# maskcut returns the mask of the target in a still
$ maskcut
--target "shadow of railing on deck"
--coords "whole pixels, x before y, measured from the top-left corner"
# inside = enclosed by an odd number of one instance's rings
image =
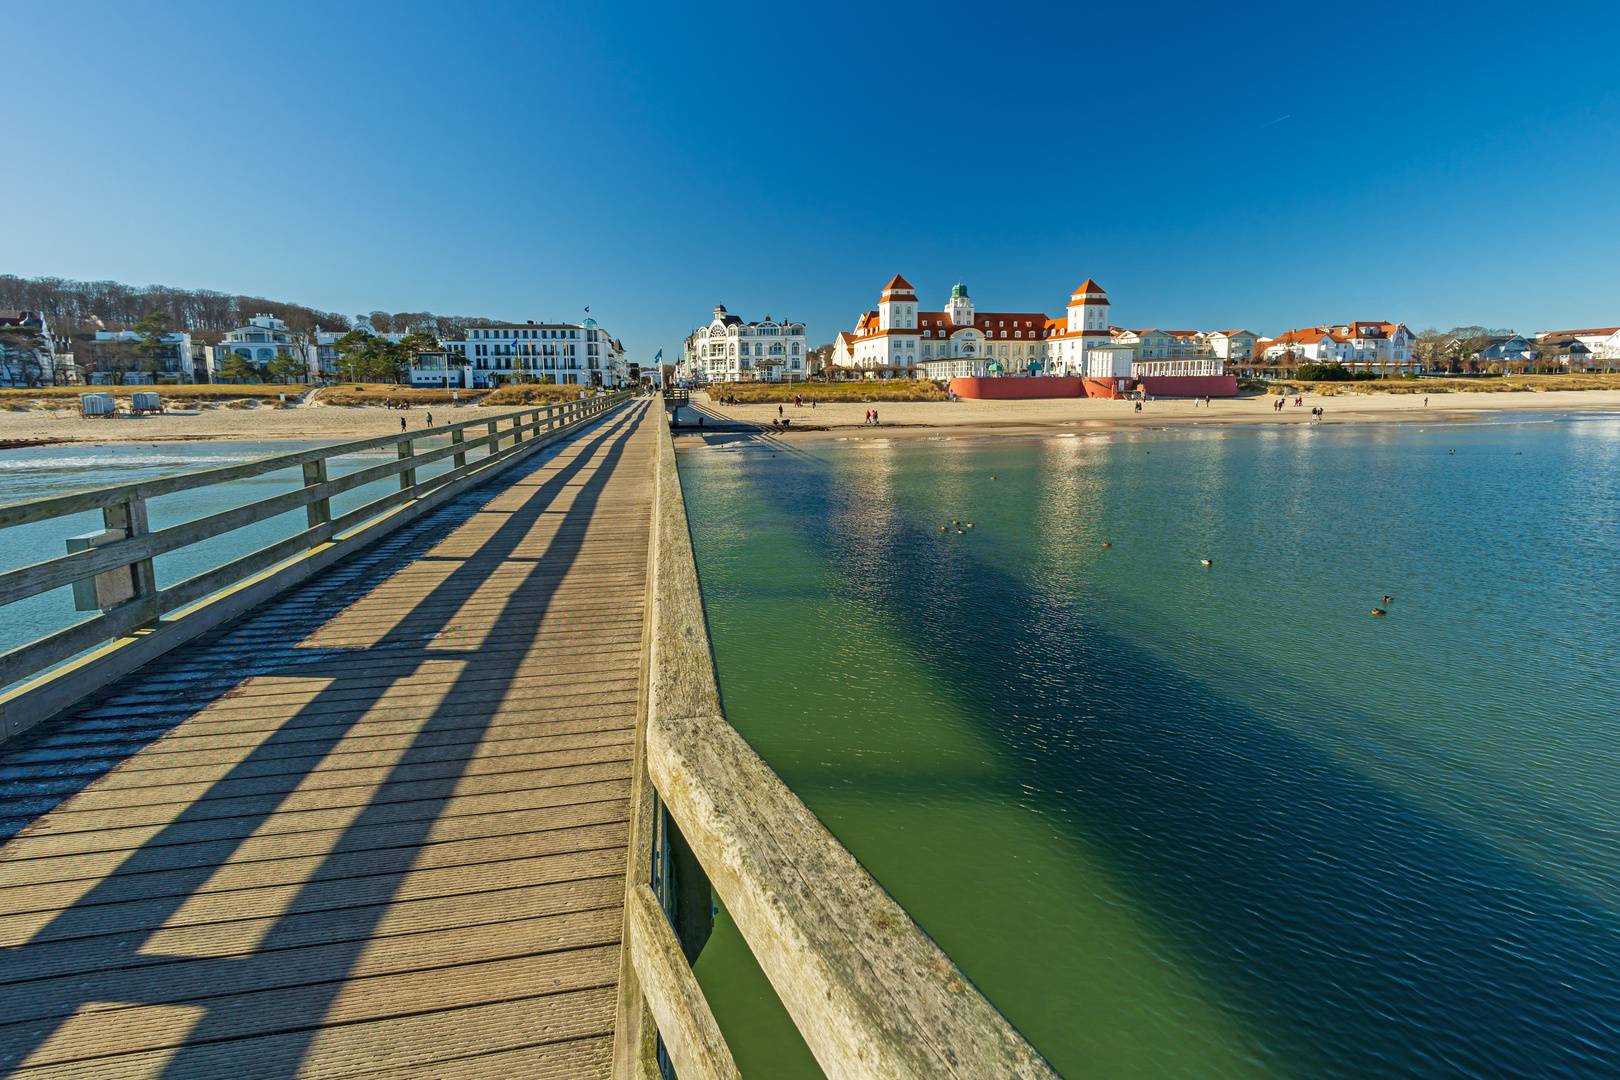
[[[503,635],[479,647],[434,650],[433,639],[487,570],[470,558],[416,602],[408,615],[373,648],[316,651],[312,660],[274,669],[299,678],[332,678],[309,702],[82,895],[0,961],[0,1064],[9,1069],[27,1059],[63,1020],[88,1003],[183,1004],[206,1009],[181,1046],[153,1045],[152,1075],[171,1080],[225,1076],[292,1077],[354,968],[464,778],[505,695],[457,692],[471,684],[508,684],[533,639],[562,576],[577,556],[603,488],[646,411],[637,409],[607,417],[605,430],[580,434],[578,455],[532,492],[475,554],[480,564],[509,555],[568,485],[578,486],[544,555],[503,599]],[[279,911],[253,912],[253,891],[241,894],[244,918],[269,921],[256,943],[236,956],[165,955],[157,934],[189,902],[209,880],[351,732],[358,721],[401,679],[439,658],[463,661],[459,672],[382,779],[308,874],[289,874]],[[477,511],[459,503],[427,519],[424,535],[440,538]],[[623,836],[605,843],[602,873],[622,892]],[[138,1019],[122,1031],[124,1052],[153,1043]],[[408,552],[361,583],[374,585],[415,557]],[[374,654],[398,673],[379,680],[367,660]],[[524,987],[521,996],[581,989],[573,986]],[[72,724],[71,718],[41,731],[30,746]],[[288,646],[326,620],[317,619],[282,641]],[[204,645],[187,651],[188,664],[209,652]],[[480,508],[491,496],[487,487],[471,496]],[[501,479],[503,491],[534,469]],[[202,704],[227,696],[222,683]],[[306,587],[275,606],[296,604]],[[396,1004],[387,1015],[411,1011],[410,1004]],[[286,949],[303,949],[291,964]],[[251,628],[258,611],[238,625]]]

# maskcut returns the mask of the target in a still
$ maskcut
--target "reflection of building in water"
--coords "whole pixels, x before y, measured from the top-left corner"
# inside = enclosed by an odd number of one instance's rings
[[[861,316],[853,332],[838,335],[831,364],[845,377],[882,378],[928,377],[933,379],[1031,372],[1080,375],[1085,371],[1087,348],[1109,344],[1119,331],[1108,326],[1109,302],[1104,290],[1089,279],[1070,296],[1065,317],[1053,319],[1042,312],[977,312],[964,284],[956,285],[942,311],[921,311],[913,286],[898,274],[883,290],[878,308]]]

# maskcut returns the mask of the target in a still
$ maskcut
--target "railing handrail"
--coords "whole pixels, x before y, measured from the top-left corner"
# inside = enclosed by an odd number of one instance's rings
[[[645,737],[638,759],[658,796],[829,1080],[996,1077],[1023,1080],[1058,1080],[1057,1073],[725,720],[668,420],[657,409],[658,438]],[[655,1018],[681,1012],[685,1030],[701,1034],[714,1026],[712,1016],[695,982],[680,988],[670,979],[641,978],[641,991]],[[696,1080],[727,1075],[725,1065],[691,1037],[666,1043],[679,1074]]]
[[[541,444],[538,440],[630,400],[630,392],[618,392],[549,405],[541,405],[417,431],[334,444],[232,466],[18,503],[0,509],[0,529],[44,521],[73,513],[101,508],[107,528],[94,545],[0,574],[0,607],[70,584],[92,583],[95,602],[80,606],[101,613],[0,653],[0,689],[23,681],[103,643],[128,635],[305,553],[347,543],[405,505],[418,503],[444,488],[499,466]],[[147,529],[146,498],[287,469],[302,464],[303,482],[291,490],[154,531]],[[308,528],[160,589],[152,569],[153,558],[301,508],[306,508]],[[326,474],[327,460],[388,444],[399,447],[399,458],[330,479]],[[331,513],[331,497],[398,475],[400,488],[338,515]],[[5,715],[6,703],[22,691],[7,691],[0,699],[1,739],[19,730]],[[418,481],[417,469],[453,457],[451,469]],[[417,453],[420,440],[449,433],[449,444]],[[473,426],[485,426],[488,433],[472,440],[461,435]],[[487,453],[469,463],[466,452],[482,447]],[[103,582],[113,582],[105,601],[100,591]]]
[[[597,397],[529,407],[445,425],[365,439],[325,445],[282,455],[276,455],[240,464],[181,473],[128,484],[88,489],[45,498],[0,504],[0,529],[102,508],[136,499],[149,499],[168,494],[243,479],[301,466],[306,463],[395,445],[403,439],[426,439],[493,422],[498,423],[527,415],[564,409],[618,395],[610,394]]]

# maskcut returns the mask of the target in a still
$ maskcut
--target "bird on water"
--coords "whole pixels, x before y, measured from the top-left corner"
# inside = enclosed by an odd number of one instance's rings
[[[1376,607],[1371,610],[1371,614],[1375,616],[1383,616],[1387,614],[1385,609]]]
[[[1207,566],[1212,566],[1212,560],[1208,559],[1201,559],[1200,561],[1202,565]]]

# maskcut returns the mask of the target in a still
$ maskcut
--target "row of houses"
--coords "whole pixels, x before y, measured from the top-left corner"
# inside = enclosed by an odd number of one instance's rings
[[[852,330],[838,333],[825,356],[807,348],[804,323],[787,321],[746,322],[717,305],[710,323],[690,333],[674,376],[683,383],[795,379],[826,372],[833,378],[880,379],[1042,374],[1114,378],[1149,375],[1240,375],[1263,378],[1289,374],[1303,364],[1339,364],[1349,369],[1393,376],[1428,373],[1436,358],[1421,356],[1417,334],[1405,323],[1382,319],[1358,320],[1294,329],[1271,338],[1248,330],[1129,329],[1112,324],[1108,293],[1091,278],[1069,295],[1063,316],[1051,317],[1040,311],[978,311],[964,283],[954,286],[947,301],[935,309],[924,309],[912,284],[898,274],[882,290],[876,307],[861,314]],[[1464,355],[1481,371],[1502,361],[1501,371],[1538,362],[1573,371],[1620,367],[1620,329],[1599,328],[1449,342],[1441,352],[1450,357]]]
[[[49,334],[39,312],[0,312],[0,326],[27,327],[35,331],[27,349],[0,349],[0,385],[81,385],[221,382],[233,378],[233,357],[261,370],[279,360],[289,363],[280,376],[327,383],[339,379],[339,341],[352,331],[295,332],[280,319],[263,313],[224,333],[218,343],[204,343],[185,331],[162,335],[157,349],[144,351],[139,368],[131,365],[131,349],[144,338],[134,331],[97,331],[85,339],[61,339]],[[563,385],[620,387],[631,381],[624,345],[588,317],[580,323],[538,323],[533,321],[468,329],[464,339],[444,341],[440,350],[417,352],[407,369],[407,379],[413,386],[488,389],[513,381],[551,381]],[[355,330],[397,344],[406,335],[374,331],[362,318]]]

